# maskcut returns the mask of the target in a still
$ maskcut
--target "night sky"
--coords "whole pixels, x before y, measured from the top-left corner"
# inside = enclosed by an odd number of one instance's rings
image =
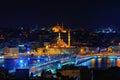
[[[119,27],[120,25],[120,4],[119,0],[89,0],[71,1],[50,1],[44,1],[38,0],[28,1],[30,0],[25,1],[21,1],[11,2],[11,0],[7,0],[9,1],[0,2],[0,27],[14,27],[21,26],[25,27],[36,26],[46,27],[54,25],[58,24],[57,23],[57,22],[61,23],[63,22],[65,26],[74,27],[91,27],[91,28],[100,26],[105,25],[113,25]]]

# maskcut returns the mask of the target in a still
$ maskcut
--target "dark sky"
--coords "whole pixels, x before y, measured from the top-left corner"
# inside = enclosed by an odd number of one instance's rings
[[[11,27],[24,26],[32,26],[36,25],[44,27],[54,25],[56,25],[57,22],[61,23],[63,22],[65,26],[76,27],[90,27],[92,28],[93,26],[110,25],[114,25],[119,26],[120,24],[120,4],[119,0],[90,0],[68,1],[61,1],[44,1],[38,0],[28,1],[30,0],[25,1],[21,1],[11,2],[11,0],[7,0],[9,1],[0,2],[0,27],[3,26]]]

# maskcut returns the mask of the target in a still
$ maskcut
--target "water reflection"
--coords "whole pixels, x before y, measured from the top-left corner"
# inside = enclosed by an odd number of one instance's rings
[[[107,63],[106,66],[109,67],[111,66],[111,63],[109,59],[107,59]]]
[[[102,58],[101,57],[97,59],[98,61],[98,68],[102,67],[101,66]]]
[[[117,59],[116,64],[119,68],[120,66],[120,59]]]
[[[103,69],[108,68],[114,66],[120,67],[120,59],[115,58],[117,57],[112,58],[106,57],[96,57],[98,58],[94,58],[85,62],[81,63],[82,66],[88,66],[88,68],[99,68]]]
[[[95,58],[91,59],[91,68],[94,68],[95,64],[95,59],[93,59]]]
[[[36,66],[44,63],[47,62],[45,59],[41,59],[35,58],[31,59],[33,58],[26,58],[23,57],[19,58],[6,58],[0,59],[0,67],[4,67],[8,69],[9,70],[15,70],[17,68],[29,68],[33,66]]]

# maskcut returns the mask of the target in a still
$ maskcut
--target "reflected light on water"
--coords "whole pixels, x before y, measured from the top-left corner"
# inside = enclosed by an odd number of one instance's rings
[[[37,60],[37,62],[40,62],[40,60]]]
[[[107,59],[107,62],[106,66],[108,67],[112,66],[111,65],[110,59]]]
[[[117,59],[116,64],[117,67],[120,67],[120,59]]]
[[[3,67],[5,67],[4,63],[2,66]]]
[[[91,61],[91,68],[94,68],[95,66],[95,61],[94,57]]]
[[[99,56],[98,61],[98,66],[100,69],[101,65],[102,57],[101,59]]]
[[[111,63],[111,66],[115,66],[116,64],[116,58],[112,59],[110,59]]]
[[[0,59],[0,63],[3,63],[4,61],[4,59]]]
[[[101,62],[102,58],[98,58],[98,61]]]

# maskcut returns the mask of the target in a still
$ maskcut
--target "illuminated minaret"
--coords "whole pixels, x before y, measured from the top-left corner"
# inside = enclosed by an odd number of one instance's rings
[[[70,37],[70,29],[68,29],[68,47],[70,47],[70,42],[71,38]]]
[[[58,35],[58,40],[60,40],[61,39],[61,35],[59,30]]]

